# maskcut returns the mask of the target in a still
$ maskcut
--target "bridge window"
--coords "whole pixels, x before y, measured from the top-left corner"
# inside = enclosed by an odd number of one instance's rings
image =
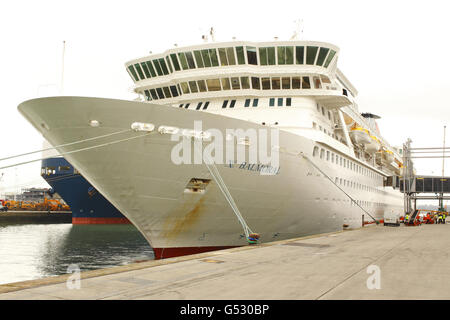
[[[292,89],[300,89],[301,87],[301,81],[300,77],[292,77]]]
[[[207,81],[208,91],[220,91],[221,89],[220,80],[218,79],[208,79]]]
[[[159,99],[164,99],[164,96],[162,88],[157,88],[156,91],[158,95]]]
[[[245,61],[244,50],[242,46],[238,46],[240,47],[236,47],[236,53],[238,61],[238,64],[243,65],[241,64],[245,64]]]
[[[138,73],[141,80],[144,80],[145,78],[145,77],[139,64],[136,64],[134,65]]]
[[[197,105],[196,110],[199,110],[201,108],[202,104],[202,102],[199,102]]]
[[[336,53],[336,51],[332,50],[331,50],[328,56],[324,65],[325,68],[327,68],[333,59]]]
[[[133,66],[134,65],[130,65],[129,67],[128,65],[128,68],[135,81],[139,81],[139,79],[135,70]]]
[[[158,97],[157,93],[155,89],[150,89],[150,92],[153,99],[156,100],[158,99]]]
[[[170,71],[170,73],[173,73],[173,70],[171,64],[169,60],[169,57],[167,56],[165,57],[167,64],[167,65]]]
[[[279,106],[283,106],[283,98],[278,98],[278,102],[277,105]]]
[[[151,78],[151,76],[148,68],[145,62],[142,62],[141,65],[143,71],[144,71],[146,78]]]
[[[230,107],[230,108],[234,108],[236,101],[237,100],[231,100]]]
[[[241,77],[241,83],[242,89],[250,89],[250,87],[249,78],[247,77]]]
[[[272,89],[280,89],[280,78],[272,78]]]
[[[260,60],[260,64],[263,65],[275,65],[275,47],[261,47],[263,48],[259,48]]]
[[[168,75],[169,74],[167,66],[165,60],[162,58],[158,59],[158,60],[162,69],[164,75]]]
[[[306,64],[310,65],[314,65],[314,64],[316,57],[318,49],[318,47],[313,46],[309,46],[307,47]]]
[[[237,77],[232,77],[231,79],[232,89],[237,90],[241,89],[240,88],[239,78]]]
[[[184,70],[188,70],[189,68],[188,69],[188,64],[186,58],[185,53],[178,53],[178,56],[180,60],[181,65],[183,69]]]
[[[316,65],[321,66],[322,66],[329,51],[329,48],[327,48],[321,47],[319,51],[319,52]]]
[[[204,66],[206,67],[210,67],[212,66],[209,51],[208,49],[203,49],[205,50],[201,50],[201,54],[203,59]]]
[[[315,76],[313,77],[314,87],[317,89],[322,89],[322,87],[321,82],[319,77]]]
[[[244,107],[249,107],[250,105],[250,103],[251,99],[246,99],[245,102]]]
[[[172,61],[174,67],[176,71],[180,71],[181,70],[180,67],[176,54],[170,54],[170,57]]]
[[[163,91],[165,95],[166,98],[171,98],[172,96],[168,87],[163,87]]]
[[[288,77],[283,77],[282,80],[282,89],[290,89],[290,85],[291,79]]]
[[[286,106],[291,106],[292,100],[292,98],[286,98]]]
[[[226,48],[219,48],[219,55],[221,63],[221,66],[234,65],[236,64],[233,47],[230,47]]]
[[[194,81],[189,81],[189,84],[191,93],[197,93],[198,91],[197,83]]]
[[[182,90],[183,94],[188,94],[190,93],[188,83],[186,82],[182,82],[181,85]]]
[[[269,101],[269,106],[272,107],[275,105],[275,98],[270,98]]]
[[[204,80],[198,80],[197,82],[199,89],[200,92],[205,92],[207,91],[206,84]]]
[[[219,66],[218,58],[217,56],[217,52],[215,48],[213,49],[209,49],[210,59],[211,57],[211,62],[213,67],[215,66]]]
[[[197,50],[195,50],[194,53],[195,58],[197,65],[198,68],[204,68],[204,65],[203,60],[201,54],[201,52]]]
[[[246,47],[247,51],[247,56],[248,64],[256,65],[258,64],[257,57],[256,48],[254,47],[248,46]]]
[[[222,108],[226,108],[228,103],[228,100],[224,100],[222,107]]]
[[[271,89],[270,82],[270,78],[261,78],[262,86],[263,90],[269,90]]]
[[[146,63],[148,68],[150,72],[152,77],[156,77],[156,72],[151,61],[147,61]]]
[[[157,59],[153,60],[153,63],[158,74],[158,76],[162,76],[163,74],[162,70],[159,63]]]
[[[296,46],[296,64],[304,64],[304,47],[302,46]]]
[[[280,46],[278,47],[277,48],[278,60],[278,64],[281,65],[289,64],[293,64],[293,47],[289,46]]]
[[[309,77],[302,77],[302,89],[311,89],[311,87]]]
[[[177,97],[179,95],[177,90],[176,86],[170,86],[170,90],[173,97]]]
[[[221,78],[222,86],[223,90],[229,90],[231,89],[230,80],[229,78]]]
[[[252,105],[253,107],[257,107],[258,105],[259,98],[258,100],[257,98],[253,100],[253,104]]]
[[[259,91],[260,87],[260,82],[259,78],[255,77],[252,77],[251,80],[252,84],[252,88],[254,89],[258,89]]]
[[[209,105],[209,101],[207,101],[204,106],[203,109],[204,110],[206,110],[207,109]]]

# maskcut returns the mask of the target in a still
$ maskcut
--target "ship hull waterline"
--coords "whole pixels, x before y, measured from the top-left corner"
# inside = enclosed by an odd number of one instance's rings
[[[157,130],[142,137],[65,155],[81,174],[138,228],[155,251],[156,259],[223,248],[247,245],[243,230],[235,214],[204,164],[175,164],[171,159],[171,152],[177,142],[171,141],[170,134],[160,134]],[[279,169],[276,175],[261,175],[251,164],[241,163],[216,165],[243,217],[251,229],[261,235],[261,243],[341,230],[344,225],[354,229],[373,219],[349,201],[345,194],[301,156],[301,152],[312,159],[314,141],[280,130],[279,143],[281,149],[289,152],[280,152]],[[193,129],[195,121],[202,121],[203,130],[214,128],[224,132],[228,129],[260,129],[265,127],[258,124],[209,113],[138,102],[96,98],[70,97],[53,97],[26,101],[19,106],[19,110],[48,141],[54,146],[129,129],[133,122],[152,123],[155,127],[164,126]],[[386,210],[401,212],[401,198],[389,190],[375,194],[365,193],[361,190],[350,190],[355,198],[365,198],[374,202],[385,202],[382,207],[373,208],[370,215],[381,220]],[[84,147],[136,136],[144,133],[131,131],[119,136],[78,145],[57,148],[63,154]],[[185,193],[186,186],[192,178],[212,180],[204,193]],[[320,167],[333,178],[339,173],[332,163],[319,163]],[[398,198],[389,202],[384,201],[387,193]],[[339,174],[350,177],[355,173],[340,170]],[[93,119],[99,122],[99,127],[89,125]]]

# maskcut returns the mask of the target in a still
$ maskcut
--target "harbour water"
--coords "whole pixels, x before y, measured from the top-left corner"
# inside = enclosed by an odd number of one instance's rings
[[[52,276],[66,274],[69,266],[75,264],[83,271],[105,268],[132,263],[138,261],[154,259],[153,250],[138,230],[132,225],[83,225],[61,224],[4,224],[0,225],[0,284],[37,279]]]

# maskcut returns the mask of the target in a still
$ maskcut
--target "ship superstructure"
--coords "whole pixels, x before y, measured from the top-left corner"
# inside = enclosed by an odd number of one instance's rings
[[[126,142],[109,144],[101,148],[68,154],[67,159],[142,232],[154,249],[157,258],[162,258],[247,244],[235,212],[237,207],[251,229],[261,234],[262,242],[333,231],[348,227],[356,227],[382,217],[386,211],[402,212],[403,197],[392,183],[392,177],[400,174],[402,165],[400,156],[381,136],[375,122],[376,116],[372,114],[360,114],[356,102],[357,90],[337,67],[339,48],[328,43],[305,41],[283,41],[261,42],[234,41],[223,43],[207,43],[196,46],[170,49],[163,53],[136,59],[126,63],[126,68],[134,82],[134,91],[140,95],[142,101],[125,101],[99,98],[59,97],[31,100],[22,104],[19,109],[53,146],[120,131],[132,127],[137,130],[125,133]],[[174,135],[181,133],[194,138],[210,129],[225,133],[230,129],[260,130],[279,129],[279,164],[274,169],[247,161],[227,162],[216,167],[233,200],[228,199],[217,179],[204,163],[174,163],[172,155],[175,145]],[[251,142],[244,139],[232,143],[251,149]],[[74,151],[74,146],[57,148],[60,153]],[[201,133],[194,130],[196,120],[203,125]],[[271,174],[262,174],[262,167]],[[142,131],[148,132],[142,139]]]

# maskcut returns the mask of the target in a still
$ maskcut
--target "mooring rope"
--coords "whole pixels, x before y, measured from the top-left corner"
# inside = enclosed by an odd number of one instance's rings
[[[132,131],[131,129],[128,129],[124,130],[99,136],[85,139],[72,142],[59,145],[56,146],[43,149],[25,153],[11,156],[4,158],[0,158],[0,161],[8,160],[11,159],[24,156],[33,154],[46,151],[53,150],[60,147],[68,146],[85,142],[103,138],[123,133],[130,131]]]
[[[145,133],[145,134],[122,139],[109,142],[88,147],[82,148],[67,152],[63,153],[59,153],[59,155],[64,156],[66,155],[89,150],[106,146],[118,143],[135,139],[148,135],[148,133]],[[3,169],[14,167],[27,164],[34,162],[40,161],[51,158],[56,157],[54,156],[48,156],[50,157],[45,157],[28,161],[17,163],[10,165],[0,167],[0,170]]]
[[[374,217],[358,204],[356,200],[355,200],[348,194],[339,186],[325,173],[317,166],[315,165],[313,161],[308,158],[303,152],[300,152],[300,155],[310,163],[321,173],[330,181],[340,190],[354,203],[364,212],[374,220],[377,225],[379,224],[379,220],[378,222]]]

